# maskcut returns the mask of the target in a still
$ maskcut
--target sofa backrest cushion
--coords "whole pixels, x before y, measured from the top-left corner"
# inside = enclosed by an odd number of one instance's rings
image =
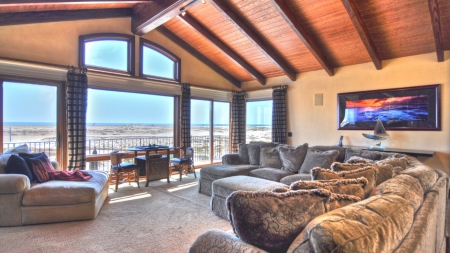
[[[313,168],[318,167],[329,169],[331,165],[335,162],[339,154],[339,151],[335,150],[323,151],[310,148],[308,148],[304,161],[300,168],[299,173],[310,173]]]
[[[400,175],[386,181],[379,185],[374,189],[370,195],[371,196],[385,194],[394,194],[404,198],[410,202],[414,208],[416,212],[422,204],[424,196],[424,192],[419,182],[416,178],[406,175]]]
[[[363,177],[367,179],[368,182],[365,188],[365,197],[367,198],[375,187],[376,183],[378,170],[373,167],[364,167],[356,170],[336,172],[332,170],[320,168],[315,168],[311,171],[312,179],[315,180],[323,180],[342,179],[346,179]]]
[[[335,146],[313,146],[310,148],[323,151],[335,150],[339,151],[339,155],[338,156],[336,159],[337,162],[344,162],[346,152],[347,148],[343,147]]]
[[[241,143],[239,145],[238,155],[239,153],[239,164],[250,164],[249,160],[248,145],[249,144]]]
[[[279,145],[278,148],[282,165],[281,169],[287,171],[294,172],[292,173],[297,173],[300,169],[301,166],[304,161],[308,148],[308,143],[304,143],[304,144],[297,146]]]
[[[308,190],[290,191],[283,193],[276,193],[268,191],[258,191],[254,192],[238,191],[233,192],[227,199],[227,206],[229,214],[229,218],[235,233],[242,241],[256,246],[264,250],[272,252],[285,252],[294,239],[313,218],[326,212],[336,208],[357,202],[360,198],[335,194],[328,191],[320,189]]]
[[[277,144],[269,142],[268,143],[264,142],[252,142],[247,145],[248,153],[249,157],[249,161],[250,165],[260,165],[260,151],[262,146],[275,147]]]
[[[305,189],[303,190],[312,189],[325,189],[337,194],[351,195],[356,196],[364,200],[365,194],[365,189],[368,183],[367,179],[363,177],[360,178],[354,179],[325,180],[315,181],[299,181],[291,184],[290,187],[291,190],[298,190]]]
[[[368,150],[364,150],[348,148],[346,151],[344,162],[355,156],[369,159],[374,160],[381,160],[392,157],[402,157],[406,155],[392,152],[384,152]]]
[[[403,174],[411,176],[417,179],[420,183],[424,192],[428,192],[433,186],[436,182],[438,178],[438,175],[435,170],[428,166],[424,165],[419,165],[421,166],[418,166],[401,171],[400,174]]]
[[[397,195],[391,194],[373,196],[365,200],[335,210],[320,216],[313,219],[297,237],[289,248],[289,252],[392,252],[400,245],[403,239],[408,233],[414,221],[414,209],[410,202]]]
[[[277,148],[278,147],[262,146],[260,152],[260,167],[263,168],[274,168],[281,169],[282,165],[282,164],[279,152]]]
[[[33,176],[31,170],[28,166],[25,160],[21,157],[15,154],[12,154],[8,160],[8,161],[5,167],[5,173],[8,174],[21,174],[26,176],[29,178],[30,182],[33,182]]]

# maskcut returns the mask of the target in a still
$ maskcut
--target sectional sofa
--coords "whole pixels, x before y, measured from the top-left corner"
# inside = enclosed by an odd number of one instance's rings
[[[367,178],[350,179],[359,182],[364,189],[364,193],[358,197],[333,193],[331,188],[322,188],[302,190],[295,187],[307,181],[287,182],[283,183],[260,178],[259,187],[265,182],[281,184],[270,190],[260,191],[243,191],[238,189],[230,194],[226,200],[227,214],[233,228],[233,233],[217,230],[209,230],[199,236],[189,249],[190,253],[211,252],[387,252],[446,252],[446,208],[448,188],[448,176],[440,171],[425,165],[414,157],[397,154],[370,151],[344,150],[343,161],[331,163],[330,170],[315,168],[310,171],[308,180],[331,179],[335,176],[355,178],[363,171],[372,171],[372,174],[365,174]],[[225,156],[223,165],[206,172],[209,179],[227,166],[241,168],[243,164],[236,163],[238,155]],[[240,174],[215,179],[233,181],[233,177],[241,179],[252,175],[250,169],[246,174],[235,168]],[[317,147],[323,150],[336,150],[340,147]],[[208,184],[203,181],[202,189],[208,189]],[[336,172],[345,167],[350,170]],[[313,184],[324,181],[312,181]],[[221,171],[221,175],[227,174]]]

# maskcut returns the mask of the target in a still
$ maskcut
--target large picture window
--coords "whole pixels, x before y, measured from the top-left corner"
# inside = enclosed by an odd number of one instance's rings
[[[121,74],[134,75],[134,36],[118,34],[93,34],[87,35],[80,36],[80,46],[79,59],[81,67],[86,67],[91,70]]]
[[[251,101],[247,102],[246,115],[246,143],[257,141],[270,142],[272,133],[272,111],[273,103],[271,99],[266,101]]]
[[[147,40],[141,38],[140,43],[141,54],[140,57],[140,76],[153,79],[159,79],[180,82],[180,59],[175,55],[166,49],[158,45]]]

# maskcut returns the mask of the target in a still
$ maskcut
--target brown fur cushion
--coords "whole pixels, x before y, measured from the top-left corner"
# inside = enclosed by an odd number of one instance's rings
[[[360,198],[353,196],[335,194],[323,189],[316,189],[312,190],[306,190],[290,191],[282,193],[276,193],[268,191],[258,191],[254,192],[238,191],[233,192],[227,199],[227,206],[229,214],[229,218],[235,234],[243,241],[270,252],[285,252],[294,239],[313,218],[332,210],[360,201]]]
[[[367,179],[363,177],[352,179],[329,180],[313,181],[299,181],[291,184],[290,187],[291,190],[310,189],[325,189],[337,194],[352,195],[356,196],[364,200],[365,194],[365,189],[368,183]]]
[[[346,179],[363,177],[367,179],[368,182],[365,188],[365,197],[367,197],[376,186],[378,171],[375,167],[369,166],[371,167],[366,167],[354,170],[348,171],[334,172],[336,171],[316,167],[311,171],[312,179],[315,180],[323,180],[342,179]]]
[[[379,171],[378,172],[377,177],[375,185],[378,185],[391,178],[398,174],[398,172],[402,170],[398,168],[393,168],[395,167],[391,164],[398,164],[394,162],[391,163],[385,160],[383,160],[384,162],[380,161],[375,163],[356,163],[352,164],[344,163],[333,163],[331,167],[333,171],[350,171],[363,168],[372,168]],[[397,159],[399,158],[395,158],[393,159]]]

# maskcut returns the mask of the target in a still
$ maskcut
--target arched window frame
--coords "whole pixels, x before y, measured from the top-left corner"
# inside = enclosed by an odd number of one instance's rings
[[[180,82],[181,70],[181,59],[171,52],[165,48],[159,45],[145,39],[141,38],[140,41],[140,76],[144,78],[151,79],[161,80],[166,81],[174,81],[179,83]],[[161,77],[157,76],[149,75],[143,73],[143,63],[144,51],[144,47],[148,47],[162,54],[173,61],[174,61],[174,79]]]
[[[135,36],[131,35],[112,33],[100,33],[96,34],[83,35],[79,36],[79,63],[80,67],[86,67],[90,70],[102,72],[112,73],[116,74],[134,76],[135,74]],[[85,42],[101,41],[102,40],[109,40],[126,41],[128,45],[127,52],[128,55],[127,60],[127,71],[124,71],[96,66],[86,65],[85,60]]]

